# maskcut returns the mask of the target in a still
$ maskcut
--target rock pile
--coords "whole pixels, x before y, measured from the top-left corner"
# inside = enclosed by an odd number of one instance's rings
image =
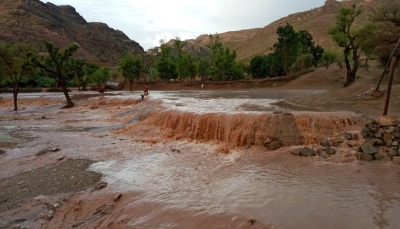
[[[396,163],[400,163],[400,126],[397,117],[393,116],[384,116],[377,119],[370,123],[366,124],[364,128],[361,133],[366,140],[360,147],[359,150],[361,152],[360,159],[365,161],[380,160],[389,159]]]

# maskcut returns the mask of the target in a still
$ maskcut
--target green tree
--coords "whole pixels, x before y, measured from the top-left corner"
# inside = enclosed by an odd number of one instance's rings
[[[143,74],[144,68],[143,60],[141,56],[134,56],[131,54],[127,54],[120,60],[119,70],[122,74],[125,79],[129,82],[130,86],[130,91],[134,90],[133,89],[133,85],[135,78],[136,80],[140,79],[141,75]]]
[[[183,61],[182,56],[182,51],[183,47],[187,45],[188,44],[187,41],[180,41],[182,40],[178,37],[176,37],[176,38],[173,45],[175,49],[176,49],[178,54],[177,65],[178,77],[179,75],[179,80],[181,80],[182,74],[182,67],[181,67],[183,63],[181,62]]]
[[[210,73],[210,65],[208,61],[204,59],[198,59],[198,73],[201,77],[201,81],[204,82],[205,78],[208,77],[209,77]]]
[[[68,93],[66,84],[68,77],[74,74],[74,70],[70,63],[73,58],[73,54],[77,51],[79,47],[75,44],[70,45],[70,46],[63,50],[61,50],[56,46],[51,43],[45,41],[44,44],[48,55],[38,57],[37,55],[31,55],[31,63],[35,66],[41,69],[49,74],[53,78],[57,81],[57,83],[62,89],[66,99],[67,104],[66,104],[65,108],[69,108],[73,107],[73,104]]]
[[[69,64],[70,64],[72,69],[73,69],[74,76],[78,90],[78,91],[82,90],[80,88],[80,80],[84,75],[84,70],[86,63],[83,59],[75,59],[71,58]]]
[[[88,84],[89,84],[93,82],[93,76],[96,71],[100,68],[99,64],[92,62],[87,62],[84,67],[84,71],[83,69],[84,74],[81,80],[82,85],[82,89],[85,90],[87,89]]]
[[[151,82],[152,82],[156,81],[159,77],[159,75],[160,75],[156,66],[151,66],[148,71],[149,77]]]
[[[29,64],[29,55],[33,52],[33,48],[31,46],[22,44],[8,45],[0,42],[0,75],[9,79],[12,85],[13,89],[13,93],[14,111],[18,110],[17,98],[19,91],[19,87],[21,82],[25,77],[29,77],[34,75],[36,70],[33,66]]]
[[[268,74],[267,66],[266,61],[266,56],[256,56],[251,59],[249,67],[249,72],[253,77],[254,78],[262,78],[267,76]]]
[[[161,47],[160,48],[161,50],[157,63],[158,72],[160,73],[160,77],[165,81],[176,77],[177,75],[176,66],[173,60],[171,59],[170,54],[170,46],[166,44],[165,44],[164,40],[160,40]]]
[[[97,84],[97,85],[104,84],[110,79],[110,72],[109,68],[105,67],[101,67],[94,72],[91,77],[92,81],[93,82]]]
[[[338,57],[337,53],[334,52],[329,50],[326,50],[322,56],[321,60],[321,64],[328,70],[329,66],[337,61]]]
[[[360,44],[368,33],[368,31],[372,33],[373,32],[369,29],[369,25],[359,29],[354,29],[353,25],[357,17],[363,12],[355,6],[357,5],[355,4],[350,8],[344,7],[340,9],[336,16],[336,26],[329,29],[329,33],[332,37],[339,47],[343,48],[345,63],[347,71],[346,83],[343,86],[347,86],[353,82],[355,82],[356,74],[358,70],[359,66]],[[350,58],[352,58],[353,64],[350,63]]]

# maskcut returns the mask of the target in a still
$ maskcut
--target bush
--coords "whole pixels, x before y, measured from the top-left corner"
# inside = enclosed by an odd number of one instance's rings
[[[307,54],[299,56],[292,66],[291,68],[291,72],[294,73],[300,72],[310,68],[313,66],[313,55],[311,54]]]
[[[38,87],[43,87],[47,88],[54,87],[56,85],[56,81],[54,79],[44,76],[40,76],[35,79],[36,82]]]
[[[324,66],[328,71],[329,66],[334,63],[338,60],[338,56],[335,52],[327,50],[327,51],[324,52],[322,56],[321,61],[322,66]]]

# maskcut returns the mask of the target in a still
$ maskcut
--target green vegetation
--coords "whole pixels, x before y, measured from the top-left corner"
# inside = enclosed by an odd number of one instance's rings
[[[120,60],[119,70],[122,74],[125,79],[129,82],[131,92],[133,89],[133,83],[136,78],[138,81],[144,72],[144,67],[143,60],[141,56],[134,56],[131,54],[127,54]]]
[[[317,67],[321,59],[324,52],[324,50],[320,45],[314,46],[313,38],[309,32],[304,30],[296,32],[290,24],[286,24],[286,26],[280,26],[277,30],[278,40],[271,49],[272,53],[264,56],[256,56],[250,61],[250,65],[248,69],[250,74],[252,74],[254,78],[273,77],[288,75],[303,71],[313,66]]]
[[[338,60],[338,56],[337,53],[334,52],[329,50],[326,50],[322,56],[321,61],[321,65],[325,67],[328,71],[329,66],[334,63]]]
[[[339,47],[343,48],[344,59],[347,71],[347,75],[346,82],[343,86],[347,86],[356,80],[356,75],[359,67],[360,47],[365,41],[367,37],[372,36],[374,28],[374,25],[368,24],[361,28],[357,29],[353,29],[353,24],[357,17],[361,15],[362,11],[356,7],[356,3],[350,8],[344,7],[340,9],[336,16],[336,25],[329,29],[329,33],[332,37]],[[350,58],[352,59],[353,63],[350,63]]]

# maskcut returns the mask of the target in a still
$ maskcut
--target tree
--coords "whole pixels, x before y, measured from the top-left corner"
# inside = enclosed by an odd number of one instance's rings
[[[368,35],[367,31],[372,32],[367,25],[360,29],[354,29],[353,24],[358,16],[362,14],[361,10],[356,7],[356,3],[350,8],[344,7],[340,9],[336,16],[336,26],[329,29],[329,33],[332,37],[339,47],[343,48],[345,63],[347,71],[346,84],[345,82],[344,86],[348,86],[353,82],[355,82],[356,74],[358,70],[359,66],[360,46],[360,42]],[[353,63],[351,66],[350,59],[352,58]]]
[[[372,43],[375,48],[373,52],[378,55],[381,61],[386,64],[389,60],[391,53],[395,46],[400,36],[400,1],[396,0],[389,3],[376,8],[371,9],[371,13],[370,18],[376,25],[376,29],[373,36]],[[394,54],[400,59],[400,54],[398,51]]]
[[[125,79],[129,82],[130,86],[130,91],[134,90],[133,89],[133,83],[135,79],[139,80],[142,74],[143,74],[144,66],[141,56],[132,56],[134,55],[128,53],[121,59],[119,67],[119,70],[122,74]]]
[[[267,76],[267,69],[266,60],[266,56],[256,56],[251,59],[249,67],[249,72],[253,77],[254,78],[262,78]]]
[[[50,77],[54,78],[59,86],[62,88],[67,103],[65,108],[70,108],[74,106],[69,96],[68,91],[66,86],[66,82],[68,77],[74,74],[74,70],[70,64],[73,60],[73,54],[77,51],[79,47],[75,44],[70,45],[70,46],[63,50],[61,50],[56,46],[51,43],[45,41],[44,43],[47,55],[39,57],[36,55],[31,55],[31,61],[32,65],[37,67],[48,73]]]
[[[181,66],[182,64],[182,51],[183,47],[187,45],[188,44],[187,41],[181,41],[179,37],[176,37],[175,41],[174,39],[174,45],[173,45],[176,50],[177,50],[178,54],[177,64],[177,68],[179,79],[180,80],[181,80],[182,74]]]
[[[165,44],[164,40],[160,40],[161,47],[160,48],[161,50],[157,63],[158,72],[160,73],[160,77],[165,81],[175,77],[177,76],[176,66],[174,62],[174,61],[171,60],[170,53],[170,48],[171,47],[166,44]]]
[[[328,50],[326,50],[322,56],[321,60],[321,64],[326,68],[327,71],[329,67],[329,66],[337,61],[338,56],[335,52]]]
[[[99,64],[92,62],[88,62],[85,64],[84,71],[84,75],[81,81],[82,82],[82,86],[83,90],[86,90],[88,84],[92,82],[93,82],[93,76],[96,71],[100,68]]]
[[[198,73],[201,77],[201,81],[204,82],[205,78],[209,76],[210,74],[210,65],[208,61],[203,59],[198,59],[199,62],[198,67]]]
[[[24,77],[28,77],[32,76],[35,72],[35,68],[29,64],[29,56],[33,50],[32,46],[21,44],[11,45],[7,45],[3,43],[0,43],[0,74],[10,79],[13,89],[13,93],[14,111],[18,111],[17,97],[19,92],[19,88],[20,84]]]
[[[104,84],[110,79],[110,70],[106,67],[101,67],[94,72],[91,77],[92,82],[95,82],[97,85]]]
[[[71,58],[70,61],[71,68],[73,69],[74,74],[74,78],[75,78],[78,89],[79,92],[80,90],[80,79],[83,77],[84,73],[84,68],[86,64],[84,60],[80,59],[75,59]]]

